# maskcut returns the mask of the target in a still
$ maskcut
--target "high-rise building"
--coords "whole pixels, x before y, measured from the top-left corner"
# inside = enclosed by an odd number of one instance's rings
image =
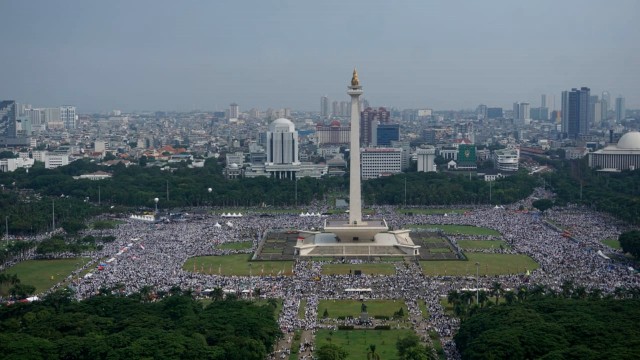
[[[432,145],[425,148],[421,148],[417,149],[417,172],[436,172],[435,157],[435,149]]]
[[[518,102],[514,102],[516,103],[513,103],[513,112],[512,117],[514,120],[519,119],[520,119],[520,105]]]
[[[546,94],[542,94],[541,97],[541,103],[540,107],[547,107],[547,96]]]
[[[601,95],[601,99],[603,103],[603,111],[607,113],[611,108],[611,97],[609,92],[607,91],[603,91]],[[605,120],[606,120],[606,116],[602,118]]]
[[[326,125],[322,123],[317,124],[316,129],[316,135],[318,139],[318,145],[333,144],[349,144],[350,138],[350,125],[343,125],[337,120],[333,120],[330,125]]]
[[[14,138],[16,135],[16,121],[17,115],[16,102],[12,100],[6,100],[0,102],[0,136],[7,138]]]
[[[476,112],[476,114],[479,118],[484,119],[486,119],[488,110],[487,106],[483,104],[481,104],[477,107]]]
[[[392,141],[398,141],[400,138],[400,124],[377,124],[376,139],[375,146],[390,146]]]
[[[520,103],[519,106],[519,111],[518,115],[519,115],[518,119],[521,120],[531,119],[530,112],[530,104],[528,103]]]
[[[500,107],[493,107],[487,109],[487,117],[490,119],[494,119],[501,118],[504,116],[503,113],[503,109]]]
[[[341,116],[342,116],[340,110],[340,105],[338,101],[333,101],[332,104],[332,108],[331,115],[336,117]]]
[[[64,125],[64,128],[69,129],[75,129],[76,127],[76,106],[64,105],[60,107],[60,118]]]
[[[624,97],[620,96],[616,98],[615,106],[616,122],[617,123],[621,123],[623,119],[624,120],[626,116],[625,99]]]
[[[597,95],[592,95],[594,96],[590,96],[589,101],[590,110],[589,115],[590,116],[589,121],[589,126],[598,126],[601,122],[601,114],[602,116],[601,106],[602,104]]]
[[[562,95],[562,132],[567,136],[571,138],[575,138],[588,133],[591,108],[589,105],[590,99],[590,89],[586,87],[581,87],[580,89],[574,88],[570,91],[563,91]]]
[[[320,111],[320,116],[324,118],[328,118],[330,114],[329,102],[329,98],[326,96],[322,96],[321,98]]]
[[[267,159],[267,163],[278,164],[295,164],[299,163],[298,158],[298,133],[295,129],[295,125],[288,119],[281,118],[274,121],[270,124],[266,135]]]
[[[240,114],[239,105],[235,103],[231,103],[233,104],[230,104],[229,115],[229,119],[238,119]]]
[[[374,143],[374,137],[377,126],[376,125],[377,123],[382,124],[388,124],[390,121],[390,112],[383,107],[377,109],[373,109],[369,107],[361,112],[360,125],[360,138],[361,144],[365,145],[369,145]]]
[[[361,155],[361,162],[362,180],[370,179],[388,175],[400,173],[402,170],[402,158],[403,150],[400,148],[363,148]]]

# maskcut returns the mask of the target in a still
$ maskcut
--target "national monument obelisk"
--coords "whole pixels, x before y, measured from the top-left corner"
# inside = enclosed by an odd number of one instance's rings
[[[349,225],[362,225],[361,198],[361,176],[360,153],[360,104],[359,99],[363,92],[362,88],[360,85],[356,69],[354,69],[351,84],[348,88],[347,94],[351,96],[350,141],[350,167],[349,218]]]

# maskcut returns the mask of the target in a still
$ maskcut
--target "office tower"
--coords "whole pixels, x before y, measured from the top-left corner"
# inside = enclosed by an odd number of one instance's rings
[[[589,97],[589,104],[590,110],[589,115],[590,117],[588,121],[589,126],[599,125],[601,121],[601,113],[602,115],[601,106],[601,102],[598,97],[599,96],[595,95]]]
[[[515,121],[515,119],[520,119],[520,105],[518,102],[514,102],[516,103],[513,103],[513,112],[512,117]]]
[[[624,97],[620,96],[615,99],[615,102],[616,123],[621,123],[623,119],[624,120],[626,116],[625,99]]]
[[[488,110],[487,106],[483,104],[481,104],[477,107],[476,111],[476,115],[477,115],[483,119],[486,119]]]
[[[75,129],[76,127],[76,110],[75,106],[65,105],[64,105],[60,107],[60,118],[64,125],[65,130],[66,129]]]
[[[490,119],[502,118],[503,116],[503,109],[499,107],[493,107],[487,109],[487,117]]]
[[[547,98],[546,94],[542,94],[541,97],[541,103],[540,107],[547,107]]]
[[[41,130],[42,126],[45,123],[44,118],[44,113],[42,109],[26,109],[25,112],[25,116],[30,119],[31,124],[34,130]]]
[[[17,109],[16,102],[12,100],[6,100],[0,102],[0,136],[6,138],[15,138],[16,134],[16,127]]]
[[[291,118],[291,109],[289,108],[284,108],[283,111],[283,117],[287,118]]]
[[[327,96],[323,96],[322,98],[321,96],[320,112],[320,116],[323,118],[328,118],[330,113],[329,112],[329,99]]]
[[[374,140],[376,123],[383,124],[388,124],[390,121],[390,112],[383,107],[376,109],[369,108],[370,107],[361,112],[360,123],[360,138],[361,144],[366,145],[373,144]]]
[[[523,120],[529,119],[531,118],[530,113],[530,104],[528,103],[520,103],[519,106],[519,111],[518,115],[519,115],[518,119]]]
[[[400,124],[377,124],[376,139],[375,146],[390,146],[392,141],[399,141],[400,137]]]
[[[570,91],[563,91],[562,108],[562,120],[563,124],[562,131],[565,135],[571,138],[577,138],[588,133],[588,121],[589,123],[591,109],[589,105],[590,93],[590,89],[586,87],[579,88],[581,89],[574,88]]]
[[[435,161],[435,149],[432,145],[425,148],[421,148],[417,149],[417,172],[432,172],[436,171]]]
[[[240,111],[239,109],[239,105],[235,103],[231,103],[233,104],[230,104],[229,115],[229,119],[235,119],[239,118]]]
[[[607,91],[603,91],[601,95],[602,106],[604,114],[608,114],[609,110],[611,110],[611,97],[609,92]],[[607,120],[607,116],[603,116],[603,120]]]
[[[337,117],[337,116],[341,116],[340,110],[340,106],[338,101],[333,101],[332,104],[332,108],[331,115]]]
[[[267,163],[280,164],[298,164],[298,134],[293,123],[289,119],[279,118],[271,123],[266,134],[267,160]]]

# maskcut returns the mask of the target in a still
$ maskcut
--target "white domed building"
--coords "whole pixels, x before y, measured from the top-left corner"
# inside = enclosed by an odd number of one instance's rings
[[[634,170],[640,168],[640,132],[636,131],[632,131],[625,134],[621,137],[616,145],[611,145],[589,154],[589,166],[604,171],[611,171]]]

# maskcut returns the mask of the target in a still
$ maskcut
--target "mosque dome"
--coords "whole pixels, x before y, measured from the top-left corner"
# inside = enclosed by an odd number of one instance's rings
[[[229,166],[233,169],[238,169],[239,167],[237,163],[233,163]]]
[[[295,130],[295,125],[289,120],[285,118],[279,118],[272,122],[269,126],[269,131],[272,132],[294,132]]]
[[[640,132],[636,131],[632,131],[623,135],[618,141],[617,146],[619,149],[636,150],[640,150]]]

